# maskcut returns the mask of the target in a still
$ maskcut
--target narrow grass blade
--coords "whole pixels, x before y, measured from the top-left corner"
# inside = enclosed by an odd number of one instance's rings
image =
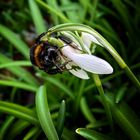
[[[40,34],[43,32],[46,32],[47,28],[46,29],[45,23],[42,16],[37,4],[36,4],[35,0],[29,0],[28,3],[29,1],[30,12],[31,10],[31,15],[33,19],[36,29],[37,33]]]
[[[22,120],[17,120],[12,126],[12,128],[9,132],[6,138],[7,140],[11,139],[10,140],[16,139],[14,138],[21,133],[27,128],[31,125],[29,122]]]
[[[32,127],[34,128],[30,129],[28,133],[24,136],[23,140],[28,140],[32,138],[35,134],[39,132],[40,128],[38,127]]]
[[[0,65],[0,69],[9,67],[13,66],[11,67],[16,66],[31,66],[31,62],[27,61],[13,61],[15,62],[11,62],[5,63]]]
[[[61,3],[61,8],[62,6],[65,7],[67,6],[67,10],[64,11],[66,14],[68,18],[71,22],[77,22],[75,23],[80,22],[80,18],[82,13],[83,15],[84,7],[83,9],[79,6],[81,5],[79,5],[75,3],[73,3],[69,0],[62,0]],[[70,8],[71,6],[71,10],[68,10],[68,8]],[[77,13],[77,14],[74,13],[78,12]],[[80,10],[82,9],[82,11]]]
[[[84,92],[85,84],[86,83],[83,79],[83,81],[81,81],[81,83],[79,87],[79,91],[77,93],[75,101],[74,110],[74,114],[75,116],[73,117],[76,117],[80,106],[80,101]]]
[[[50,4],[51,7],[55,7],[53,8],[60,12],[60,5],[58,5],[58,1],[56,0],[46,0],[49,6]],[[52,18],[51,18],[54,22],[55,25],[59,24],[59,19],[57,15],[51,12],[50,13]]]
[[[120,0],[111,0],[112,3],[117,11],[118,11],[119,15],[120,17],[121,15],[121,18],[124,23],[124,26],[125,24],[127,28],[131,30],[133,30],[129,28],[131,28],[130,23],[130,16],[127,8],[124,3]]]
[[[89,122],[94,124],[96,121],[96,120],[91,111],[86,101],[85,97],[82,97],[80,102],[80,106],[83,114],[84,116]]]
[[[37,80],[26,70],[18,66],[14,67],[7,67],[7,71],[8,70],[14,74],[18,77],[21,79],[19,80],[23,80],[32,85],[37,86],[38,84]],[[7,64],[5,63],[10,63],[15,62],[4,55],[0,53],[0,66],[3,65]]]
[[[126,92],[127,87],[125,86],[123,87],[121,87],[118,91],[115,98],[115,103],[119,103],[123,98]]]
[[[111,15],[117,19],[119,19],[119,18],[116,12],[110,9],[111,8],[106,6],[102,3],[99,3],[98,6],[99,9],[102,9],[100,10],[109,15]]]
[[[86,124],[86,128],[88,128],[97,129],[95,130],[103,128],[104,126],[108,126],[109,124],[109,122],[105,120],[100,120],[98,121],[94,122],[96,123],[91,123],[87,125]]]
[[[123,130],[126,134],[127,135],[133,140],[139,140],[140,138],[140,121],[136,115],[133,111],[134,110],[131,110],[127,104],[123,102],[117,103],[119,104],[114,103],[114,99],[111,94],[107,94],[109,95],[107,96],[106,97],[111,109],[113,117],[116,121],[117,123]]]
[[[13,103],[3,102],[5,101],[0,101],[0,112],[7,113],[14,116],[25,120],[33,124],[38,124],[38,121],[34,112],[30,109]]]
[[[7,86],[15,87],[20,88],[26,90],[33,91],[34,93],[37,89],[38,88],[33,86],[22,82],[16,81],[2,80],[0,80],[0,85]]]
[[[59,17],[63,22],[70,22],[70,21],[64,14],[59,11],[56,10],[58,9],[55,9],[44,2],[40,0],[36,0],[38,4],[39,4],[45,9],[52,13],[53,13]]]
[[[77,133],[83,137],[89,140],[114,140],[112,138],[108,137],[105,135],[103,135],[103,134],[96,131],[85,128],[78,128],[77,130],[76,128],[76,133]]]
[[[70,97],[73,99],[75,98],[71,90],[70,89],[69,90],[67,86],[66,88],[66,85],[62,83],[62,82],[57,79],[52,77],[49,77],[39,76],[48,82],[51,82],[49,83],[53,84],[62,90]]]
[[[43,84],[43,86],[41,86],[38,90],[36,94],[36,104],[37,116],[38,114],[39,121],[44,132],[49,140],[59,140],[58,136],[53,123],[49,109],[48,103],[47,101],[46,88]]]
[[[0,24],[0,34],[4,37],[12,44],[13,44],[18,51],[21,52],[22,55],[26,57],[25,58],[29,59],[29,47],[18,37],[15,33],[5,26]]]
[[[91,16],[90,18],[90,22],[91,20],[92,22],[96,20],[97,14],[97,8],[99,1],[98,0],[94,0],[93,5],[88,4],[90,5],[92,10],[89,11]]]
[[[12,124],[15,118],[16,117],[10,116],[5,120],[7,121],[4,121],[1,127],[0,132],[0,140],[4,140],[4,135],[5,137],[6,133],[9,133],[7,131]]]
[[[61,137],[63,131],[65,119],[66,109],[65,102],[64,99],[61,103],[60,109],[59,110],[58,117],[56,125],[56,128],[59,138]]]
[[[62,138],[64,140],[77,140],[77,138],[74,131],[66,128],[65,127],[63,131]]]

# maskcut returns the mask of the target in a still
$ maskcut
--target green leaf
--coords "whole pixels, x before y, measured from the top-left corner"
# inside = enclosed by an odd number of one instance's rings
[[[49,109],[48,103],[47,101],[46,88],[43,84],[43,86],[41,86],[38,90],[36,94],[36,104],[37,116],[38,114],[39,121],[44,132],[49,140],[59,140],[58,136],[53,123]]]
[[[125,92],[127,88],[126,86],[122,87],[117,91],[117,93],[115,99],[115,103],[119,103],[123,98],[125,94]]]
[[[73,93],[70,89],[69,90],[67,86],[66,88],[66,85],[62,83],[62,82],[55,78],[51,77],[46,77],[42,76],[40,77],[46,80],[46,81],[51,83],[52,84],[53,84],[58,87],[62,90],[69,96],[73,99],[74,99],[74,97]]]
[[[68,18],[71,22],[76,22],[74,23],[80,22],[80,19],[82,13],[83,15],[83,11],[81,11],[81,9],[84,10],[84,9],[81,8],[80,5],[76,4],[78,3],[73,3],[69,0],[61,0],[61,10],[63,6],[64,7],[67,8],[65,11],[64,11]],[[71,8],[69,11],[68,7],[69,9],[71,6]],[[78,12],[77,13],[77,14],[74,13]]]
[[[39,34],[43,33],[41,32],[46,32],[47,30],[46,26],[45,25],[44,21],[39,8],[38,7],[38,6],[35,1],[36,0],[29,0],[28,3],[29,1],[30,12],[31,10],[31,15],[33,19],[38,35]]]
[[[133,111],[134,110],[131,110],[127,104],[123,102],[119,102],[118,104],[114,103],[114,97],[113,99],[112,95],[108,94],[108,96],[106,96],[107,99],[110,106],[113,117],[118,124],[123,130],[126,134],[127,135],[133,140],[139,140],[140,138],[140,121]]]
[[[61,103],[61,105],[59,110],[58,117],[56,125],[56,129],[59,137],[60,138],[63,131],[65,119],[66,109],[65,102],[64,99]]]
[[[22,79],[28,83],[33,85],[36,86],[37,86],[38,83],[36,79],[26,70],[18,66],[14,66],[16,67],[7,67],[7,71],[8,70],[14,74],[18,77],[20,78],[21,81]],[[0,67],[2,64],[2,67],[8,63],[14,63],[14,61],[13,61],[4,55],[0,53]]]
[[[29,122],[33,124],[38,124],[38,121],[35,113],[30,109],[26,107],[21,106],[16,104],[2,101],[0,101],[0,112],[7,113],[16,117],[20,118]]]
[[[16,117],[10,116],[5,120],[7,121],[4,121],[1,127],[0,132],[0,140],[4,140],[4,135],[5,137],[6,133],[9,133],[7,131],[12,124],[15,118]]]
[[[56,0],[46,0],[49,6],[54,7],[54,9],[55,9],[60,12],[61,10],[60,9],[60,5],[58,5],[58,1]],[[51,18],[53,21],[55,25],[59,24],[59,19],[57,15],[52,12],[50,12]]]
[[[7,86],[15,87],[20,88],[26,90],[32,91],[36,91],[37,89],[37,88],[33,86],[22,82],[16,81],[2,80],[0,80],[0,85]]]
[[[16,66],[31,66],[31,62],[27,61],[13,61],[15,62],[10,62],[4,63],[0,65],[0,69],[9,67],[13,66],[11,67]]]
[[[85,97],[82,97],[80,102],[80,106],[83,114],[84,116],[89,122],[94,124],[95,122],[96,124],[96,120],[91,111],[86,101]]]
[[[96,129],[101,129],[102,127],[110,125],[109,124],[109,122],[105,120],[99,120],[93,123],[89,123],[91,124],[86,125],[86,128],[90,128],[94,129],[98,130]]]
[[[57,9],[55,9],[49,5],[44,2],[40,0],[36,0],[37,2],[38,3],[45,9],[52,13],[53,13],[59,17],[60,17],[60,19],[64,22],[70,22],[70,20],[66,17],[65,16],[61,11],[57,11]]]
[[[40,128],[38,127],[34,127],[28,131],[28,133],[24,136],[23,140],[27,140],[31,139],[34,135],[40,131]]]
[[[29,47],[18,37],[16,33],[15,33],[5,26],[0,24],[0,34],[4,37],[12,44],[13,44],[18,51],[21,52],[22,55],[26,57],[25,58],[29,59]]]
[[[12,140],[18,135],[24,131],[24,129],[28,128],[31,124],[28,122],[24,120],[18,120],[15,122],[14,123],[12,126],[12,128],[9,132],[6,138],[7,138],[7,140],[9,140],[9,139]]]
[[[108,137],[107,136],[102,134],[103,133],[96,132],[96,131],[85,128],[78,128],[77,130],[76,128],[76,133],[77,133],[85,138],[89,140],[114,140],[112,138]]]
[[[77,93],[75,100],[74,111],[74,116],[72,117],[76,117],[80,106],[80,101],[84,92],[85,84],[86,82],[84,80],[80,82],[82,83],[79,85],[79,90],[78,88],[79,92],[78,90]]]

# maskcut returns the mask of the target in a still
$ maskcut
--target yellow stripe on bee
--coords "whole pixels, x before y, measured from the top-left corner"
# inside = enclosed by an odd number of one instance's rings
[[[42,47],[43,46],[39,45],[37,46],[36,47],[34,53],[34,57],[36,65],[40,68],[42,67],[40,62],[39,59],[39,55],[42,49]]]

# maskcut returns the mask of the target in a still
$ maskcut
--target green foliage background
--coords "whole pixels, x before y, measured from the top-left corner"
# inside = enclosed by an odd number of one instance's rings
[[[75,77],[67,72],[52,76],[45,73],[32,66],[29,59],[29,49],[34,43],[34,39],[43,32],[47,31],[50,27],[64,23],[80,23],[88,25],[96,30],[106,38],[110,42],[133,72],[138,79],[140,79],[140,65],[139,61],[140,51],[140,32],[139,28],[140,22],[140,1],[138,0],[81,0],[30,0],[26,1],[22,0],[6,0],[8,1],[1,0],[0,3],[0,47],[0,131],[0,140],[10,140],[14,139],[33,140],[42,139],[56,140],[60,139],[67,140],[87,139],[94,140],[108,140],[112,139],[126,140],[130,139],[135,140],[140,140],[140,108],[139,110],[140,102],[140,86],[131,81],[131,76],[126,76],[125,71],[121,70],[110,54],[101,48],[97,48],[96,54],[109,62],[114,69],[114,73],[111,75],[100,76],[100,80],[97,75],[90,75],[90,80],[82,80]]]

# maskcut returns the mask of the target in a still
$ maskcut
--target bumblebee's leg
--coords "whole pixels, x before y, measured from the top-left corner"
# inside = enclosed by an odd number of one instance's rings
[[[66,46],[69,45],[73,48],[78,50],[81,51],[82,51],[82,50],[78,48],[78,47],[72,40],[65,36],[61,35],[59,37],[57,37],[66,43],[67,44],[61,47],[61,48]]]
[[[67,44],[71,44],[72,42],[72,40],[67,37],[63,35],[59,35],[58,38],[65,42]]]
[[[59,72],[62,72],[63,70],[60,66],[59,64],[58,66],[57,62],[56,64],[54,60],[52,60],[53,64],[56,66],[56,70],[57,68]]]
[[[59,65],[55,63],[53,64],[57,67],[52,69],[48,69],[45,71],[49,74],[54,74],[61,73],[61,75],[63,71],[66,70],[71,70],[66,68],[66,64],[67,64],[72,61],[68,61],[64,63]]]
[[[46,72],[49,74],[53,74],[62,73],[62,71],[61,71],[57,68],[53,68],[55,69],[50,69]]]
[[[60,67],[63,71],[66,70],[71,70],[67,68],[66,69],[66,65],[70,62],[71,62],[73,61],[69,60],[64,63],[60,65],[59,64],[59,69]]]

